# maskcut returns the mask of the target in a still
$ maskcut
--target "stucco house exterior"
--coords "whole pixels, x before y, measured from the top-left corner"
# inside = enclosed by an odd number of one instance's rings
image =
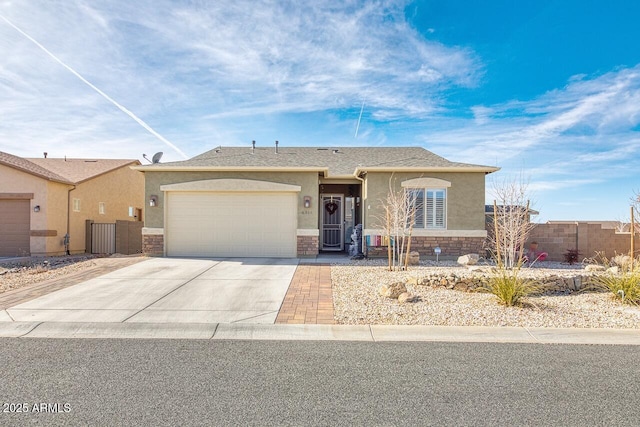
[[[387,250],[380,245],[378,236],[383,234],[380,219],[384,217],[381,201],[385,199],[391,186],[396,190],[406,189],[418,192],[424,203],[413,232],[412,249],[431,256],[436,245],[441,248],[443,257],[481,251],[485,237],[485,175],[498,170],[494,167],[451,162],[420,147],[277,147],[255,147],[219,147],[184,161],[133,167],[145,173],[145,199],[147,203],[143,233],[143,252],[151,255],[221,257],[230,256],[276,257],[312,257],[323,251],[343,251],[348,247],[354,226],[362,223],[364,240],[370,243],[364,250],[370,255],[381,255]]]
[[[142,220],[144,203],[144,177],[142,173],[132,170],[131,166],[140,165],[140,161],[129,159],[28,158],[23,158],[0,151],[0,256],[53,255],[84,253],[86,220],[104,223],[111,223],[117,220]],[[65,235],[70,237],[66,246]]]

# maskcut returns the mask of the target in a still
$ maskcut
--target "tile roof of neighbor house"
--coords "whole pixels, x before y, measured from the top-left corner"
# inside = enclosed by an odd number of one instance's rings
[[[27,160],[32,162],[45,169],[64,177],[70,181],[77,184],[119,168],[130,165],[140,165],[140,161],[133,159],[92,159],[62,158],[27,158]]]
[[[0,151],[0,164],[8,166],[22,171],[48,180],[69,184],[73,183],[64,177],[38,165],[26,159]]]
[[[497,205],[498,209],[498,210],[507,208],[505,209],[508,211],[518,209],[522,211],[523,211],[527,208],[525,206],[511,205],[507,205],[506,207],[503,205]],[[494,206],[492,205],[485,205],[485,214],[490,215],[494,213]],[[529,208],[528,214],[532,215],[539,215],[539,211]]]
[[[356,169],[361,171],[370,170],[427,169],[478,169],[488,173],[500,169],[493,167],[452,162],[425,149],[417,147],[279,147],[276,154],[275,147],[256,147],[254,151],[249,147],[219,147],[184,161],[141,166],[137,169],[148,171],[165,168],[172,169],[223,168],[227,169],[262,168],[268,169],[291,168],[304,168],[322,170],[328,170],[328,176],[353,176]]]
[[[140,165],[140,161],[133,159],[99,159],[43,158],[24,158],[9,154],[10,153],[0,152],[0,163],[45,179],[68,184],[77,184],[100,175],[125,166],[132,165]]]

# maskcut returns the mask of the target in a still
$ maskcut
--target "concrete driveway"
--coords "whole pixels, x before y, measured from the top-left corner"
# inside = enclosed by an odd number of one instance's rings
[[[6,310],[6,315],[0,317],[0,321],[95,322],[182,323],[274,323],[298,263],[297,259],[203,259],[153,258],[15,306]]]

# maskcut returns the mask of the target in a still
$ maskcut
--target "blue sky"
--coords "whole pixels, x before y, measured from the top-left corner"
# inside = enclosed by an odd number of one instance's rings
[[[282,146],[421,146],[454,161],[500,166],[503,170],[489,176],[488,183],[526,177],[534,206],[541,214],[537,220],[625,220],[629,214],[629,199],[640,186],[637,170],[640,164],[640,33],[640,1],[568,1],[455,1],[244,1],[189,2],[167,1],[0,1],[0,150],[23,156],[38,157],[46,150],[50,156],[139,158],[163,150],[165,162],[190,157],[220,145],[272,145],[277,138]]]

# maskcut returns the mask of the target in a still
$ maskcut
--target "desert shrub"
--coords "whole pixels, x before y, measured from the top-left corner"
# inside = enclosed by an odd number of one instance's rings
[[[620,274],[608,274],[600,276],[595,279],[596,284],[600,287],[611,292],[614,298],[619,299],[624,303],[635,305],[640,305],[640,269],[634,269],[636,270],[627,271]]]
[[[595,256],[591,258],[586,258],[581,262],[585,265],[591,264],[600,265],[607,268],[612,267],[618,267],[620,271],[627,272],[640,268],[640,257],[633,258],[626,254],[616,254],[611,258],[607,258],[603,252],[596,252]]]
[[[631,270],[633,264],[632,259],[629,255],[623,255],[617,254],[611,259],[610,264],[613,266],[617,266],[624,271],[628,271]]]
[[[503,266],[499,266],[494,274],[488,278],[487,284],[483,287],[478,289],[482,292],[487,292],[495,295],[498,299],[500,304],[507,306],[521,305],[521,299],[539,293],[540,289],[539,285],[534,281],[530,279],[526,279],[519,276],[519,268],[509,269]]]
[[[568,249],[563,255],[564,259],[568,264],[572,265],[579,262],[579,260],[580,252],[576,249]]]

